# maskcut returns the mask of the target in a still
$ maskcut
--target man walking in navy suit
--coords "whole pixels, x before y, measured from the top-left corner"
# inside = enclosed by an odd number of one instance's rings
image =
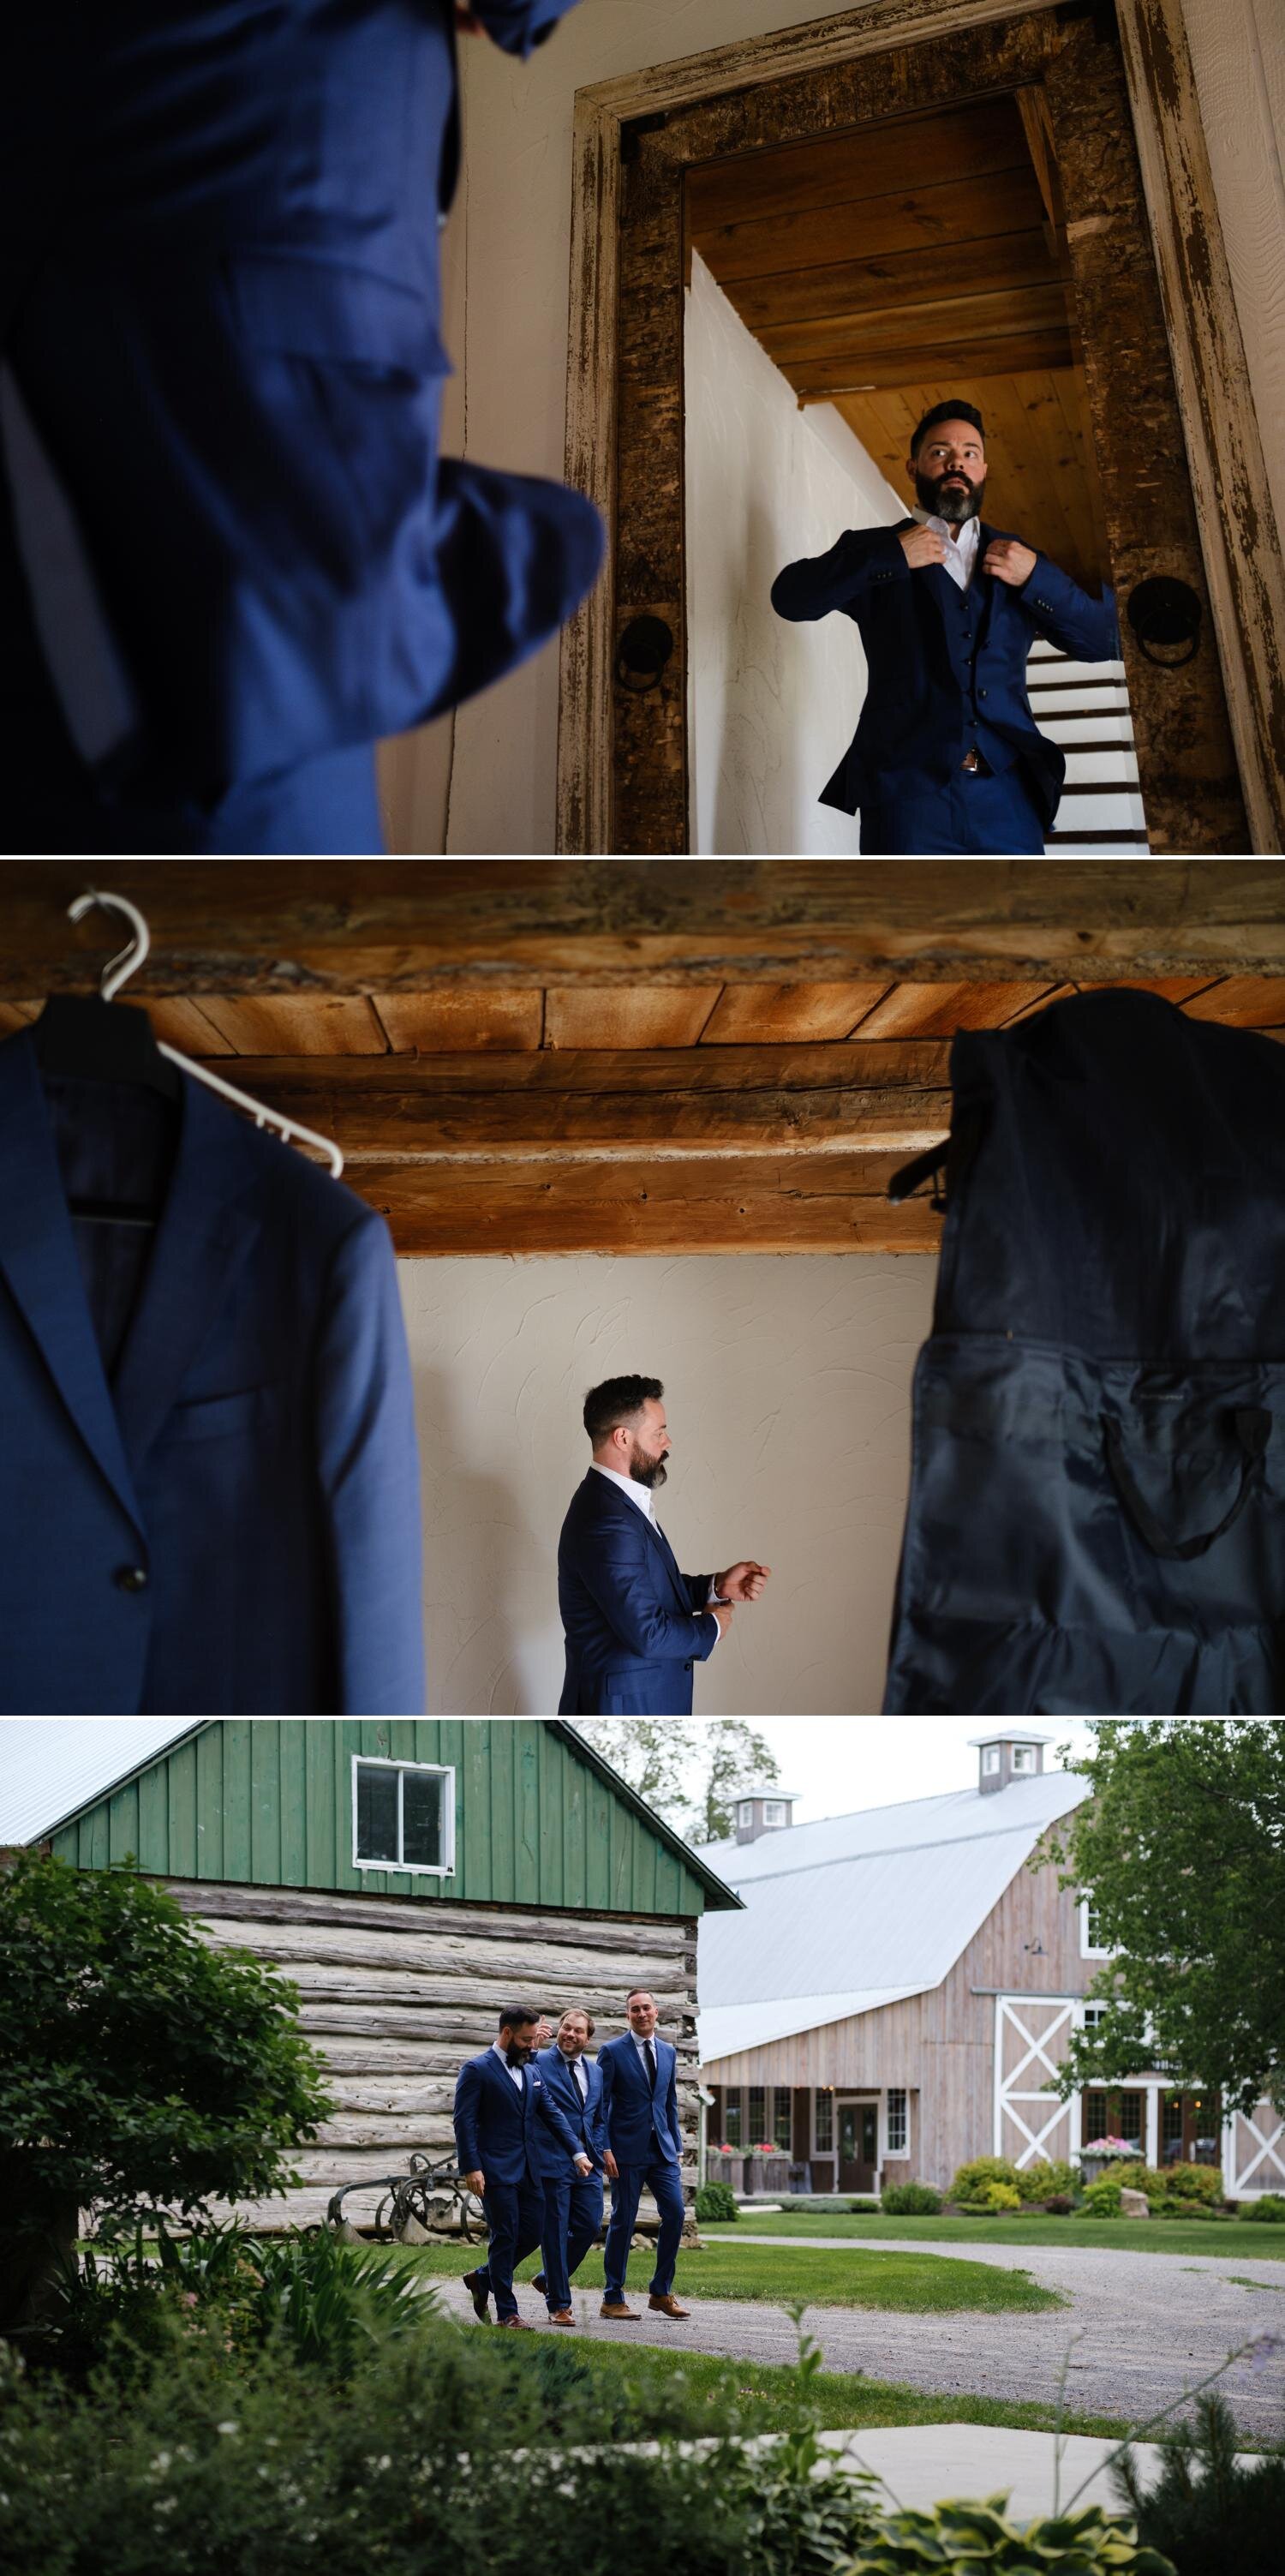
[[[609,1380],[588,1392],[583,1419],[592,1447],[592,1463],[566,1514],[557,1551],[559,1600],[565,1635],[566,1670],[559,1710],[561,1715],[620,1714],[687,1715],[692,1710],[694,1664],[713,1654],[738,1605],[760,1598],[771,1569],[746,1559],[715,1575],[685,1576],[655,1518],[654,1493],[666,1480],[670,1442],[660,1381],[632,1374]]]
[[[530,2331],[519,2315],[513,2284],[514,2268],[540,2243],[544,2216],[540,2131],[555,2145],[568,2171],[588,2175],[592,2160],[531,2062],[535,2052],[536,2012],[522,2005],[510,2005],[499,2014],[499,2036],[490,2048],[461,2067],[455,2092],[454,2123],[458,2163],[468,2187],[482,2198],[490,2237],[488,2263],[464,2275],[478,2318],[486,2321],[488,2298],[494,2294],[498,2325]]]
[[[818,801],[861,816],[861,854],[1042,854],[1063,787],[1066,755],[1036,727],[1026,690],[1026,661],[1036,636],[1084,662],[1117,658],[1120,646],[1113,593],[1094,601],[1041,553],[980,519],[987,472],[982,415],[967,401],[949,400],[931,407],[916,427],[907,463],[917,508],[898,526],[846,531],[826,554],[787,565],[772,585],[772,605],[784,619],[806,622],[839,611],[858,625],[869,669],[868,689],[854,739]]]
[[[682,2140],[676,2105],[676,2049],[657,2035],[658,2008],[649,1990],[634,1989],[626,2000],[630,2032],[605,2044],[597,2060],[602,2089],[600,2120],[606,2143],[603,2161],[612,2183],[612,2210],[606,2238],[602,2318],[632,2322],[638,2313],[625,2304],[628,2255],[643,2186],[650,2190],[660,2213],[660,2234],[648,2302],[649,2310],[677,2320],[690,2314],[673,2296],[673,2280],[684,2217],[681,2171]]]
[[[598,2068],[583,2054],[596,2028],[592,2016],[582,2007],[563,2012],[554,2044],[540,2052],[535,2062],[550,2099],[563,2111],[592,2170],[570,2169],[559,2144],[537,2131],[536,2152],[544,2189],[543,2269],[532,2286],[546,2295],[551,2324],[570,2327],[576,2323],[570,2301],[571,2281],[579,2264],[597,2237],[603,2217],[603,2137],[601,2129],[601,2079]]]

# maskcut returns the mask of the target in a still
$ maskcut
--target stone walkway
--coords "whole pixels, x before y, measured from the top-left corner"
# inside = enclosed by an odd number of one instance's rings
[[[829,2369],[908,2384],[935,2393],[1054,2403],[1063,2366],[1069,2412],[1111,2415],[1139,2425],[1214,2370],[1232,2348],[1274,2334],[1282,2347],[1253,2365],[1241,2361],[1220,2383],[1246,2438],[1273,2441],[1285,2431],[1285,2263],[1239,2257],[1153,2255],[1128,2251],[882,2242],[870,2246],[834,2241],[857,2264],[884,2251],[903,2250],[1027,2270],[1041,2285],[1062,2292],[1070,2304],[1058,2311],[917,2313],[817,2307],[805,2319]],[[693,2313],[684,2325],[646,2311],[646,2256],[632,2258],[630,2301],[641,2313],[632,2326],[600,2320],[598,2291],[573,2293],[579,2331],[597,2337],[694,2349],[768,2364],[792,2361],[796,2350],[794,2325],[780,2306],[684,2297],[681,2258],[675,2289]],[[801,2293],[805,2290],[808,2252],[829,2241],[757,2238],[736,2242],[738,2256],[753,2243],[788,2242],[798,2254]],[[451,2307],[468,2317],[472,2306],[460,2282],[439,2283]],[[518,2292],[524,2316],[543,2325],[544,2301],[525,2287]]]

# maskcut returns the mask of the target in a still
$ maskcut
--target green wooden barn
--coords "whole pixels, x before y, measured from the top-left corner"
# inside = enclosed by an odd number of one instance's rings
[[[132,1854],[143,1871],[164,1881],[212,1942],[251,1949],[296,1984],[301,2025],[328,2062],[337,2108],[320,2139],[295,2159],[301,2183],[286,2199],[243,2206],[241,2216],[262,2227],[317,2219],[333,2190],[359,2177],[399,2170],[411,2148],[447,2153],[457,2066],[492,2039],[500,2003],[526,1998],[553,2019],[572,2002],[587,2005],[602,2037],[623,2026],[628,1987],[650,1985],[679,2054],[680,2101],[694,2168],[696,2135],[696,1930],[702,1912],[740,1901],[567,1723],[560,1720],[264,1720],[16,1722],[8,1732],[0,1800],[0,1843],[40,1843],[78,1867],[101,1868]],[[359,2223],[373,2212],[375,2193],[347,2204]]]

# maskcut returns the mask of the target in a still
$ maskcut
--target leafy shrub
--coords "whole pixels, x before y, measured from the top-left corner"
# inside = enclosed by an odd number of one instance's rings
[[[955,2174],[947,2197],[952,2201],[975,2201],[979,2199],[983,2186],[989,2182],[998,2181],[1020,2191],[1019,2176],[1016,2166],[1009,2160],[993,2156],[980,2156],[960,2166]]]
[[[1175,2197],[1203,2202],[1211,2206],[1222,2203],[1224,2195],[1222,2173],[1217,2167],[1188,2163],[1176,2163],[1164,2169],[1166,2190]]]
[[[1264,2194],[1258,2200],[1242,2204],[1239,2213],[1244,2220],[1267,2224],[1285,2224],[1285,2196],[1274,2194]]]
[[[1019,2209],[1022,2204],[1021,2192],[1014,2186],[1000,2180],[992,2180],[983,2185],[977,2197],[981,2206],[990,2211],[998,2213]]]
[[[942,2207],[941,2194],[930,2186],[914,2181],[884,2187],[879,2205],[885,2214],[902,2216],[938,2214]]]
[[[1121,2213],[1121,2185],[1115,2180],[1104,2178],[1086,2187],[1082,2201],[1083,2214],[1096,2218],[1118,2217]]]
[[[1166,2195],[1153,2200],[1149,2204],[1152,2216],[1168,2220],[1218,2222],[1224,2215],[1223,2211],[1204,2202],[1172,2198]]]
[[[734,2193],[728,2185],[718,2180],[709,2180],[697,2187],[694,2204],[696,2219],[714,2222],[729,2222],[738,2220],[739,2212]]]
[[[1248,2466],[1238,2464],[1235,2422],[1227,2403],[1215,2393],[1198,2400],[1196,2425],[1183,2427],[1163,2444],[1164,2463],[1158,2478],[1144,2489],[1131,2454],[1126,2452],[1114,2470],[1116,2485],[1133,2513],[1141,2539],[1167,2556],[1183,2576],[1278,2576],[1281,2535],[1285,2522],[1285,2455],[1269,2453]]]
[[[1045,2201],[1053,2193],[1071,2193],[1078,2179],[1075,2168],[1068,2162],[1041,2158],[1033,2164],[1017,2168],[1017,2186],[1023,2203]]]
[[[1055,2193],[1048,2198],[1044,2205],[1047,2213],[1059,2216],[1072,2214],[1075,2204],[1068,2193]]]
[[[1166,2170],[1148,2166],[1139,2160],[1120,2158],[1106,2166],[1098,2179],[1144,2192],[1149,2198],[1163,2196],[1167,2190],[1168,2178]]]
[[[1127,2525],[1096,2507],[1019,2527],[1004,2518],[1005,2494],[978,2503],[952,2502],[937,2505],[931,2512],[905,2511],[890,2516],[876,2539],[856,2554],[849,2576],[942,2576],[1002,2576],[1005,2570],[1018,2576],[1084,2576],[1175,2576],[1169,2561],[1150,2548],[1138,2548]]]
[[[846,2205],[848,2214],[877,2214],[881,2205],[879,2200],[869,2196],[853,2198]]]

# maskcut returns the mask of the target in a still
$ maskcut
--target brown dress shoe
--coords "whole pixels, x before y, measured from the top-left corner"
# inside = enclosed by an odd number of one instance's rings
[[[636,2312],[632,2311],[622,2302],[610,2302],[603,2300],[598,2314],[603,2318],[619,2321],[636,2321]]]
[[[549,2311],[549,2324],[557,2326],[574,2327],[576,2320],[573,2312],[569,2308],[561,2311]]]
[[[515,2314],[496,2318],[497,2327],[505,2329],[528,2331],[535,2331],[534,2327],[526,2320]]]
[[[673,2319],[682,2319],[690,2316],[690,2310],[681,2306],[672,2293],[663,2295],[649,2294],[649,2310],[661,2313]]]

